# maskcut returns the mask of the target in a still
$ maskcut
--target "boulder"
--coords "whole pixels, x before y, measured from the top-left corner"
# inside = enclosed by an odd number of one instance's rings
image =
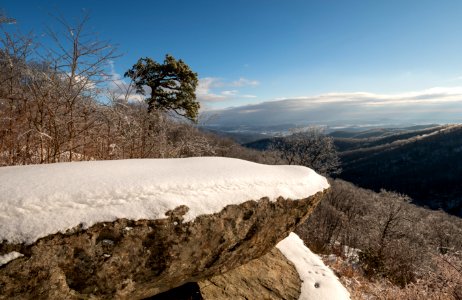
[[[281,241],[267,254],[244,265],[220,275],[197,282],[191,282],[155,296],[148,300],[203,300],[228,299],[239,300],[254,299],[277,300],[309,300],[313,299],[320,300],[350,300],[349,293],[332,271],[323,262],[320,257],[310,251],[296,234],[291,233],[288,237]]]
[[[273,248],[271,251],[263,256],[224,274],[218,275],[208,279],[198,282],[203,300],[230,299],[243,300],[247,299],[288,300],[294,300],[299,299],[301,287],[301,281],[297,271],[292,263],[286,259],[284,255],[277,248]]]
[[[167,212],[165,218],[150,220],[131,220],[122,218],[112,222],[100,222],[88,228],[77,226],[64,233],[51,234],[30,244],[22,243],[13,244],[5,241],[0,244],[0,256],[15,251],[23,255],[0,266],[0,299],[88,299],[142,299],[158,294],[189,282],[224,282],[224,277],[216,277],[264,255],[272,249],[302,222],[307,218],[322,197],[323,191],[309,197],[295,201],[280,197],[275,201],[264,198],[226,206],[217,213],[201,215],[190,221],[186,221],[183,216],[188,212],[188,207],[183,205]],[[250,269],[255,264],[264,264],[258,267],[263,270],[273,263],[272,257],[277,254],[273,253],[263,259],[251,262]],[[279,288],[274,288],[273,293],[283,293]],[[214,292],[202,285],[212,296]],[[250,275],[252,271],[248,269],[245,274]],[[295,293],[296,283],[291,290]],[[235,278],[237,284],[241,279]],[[263,286],[271,284],[267,282]]]

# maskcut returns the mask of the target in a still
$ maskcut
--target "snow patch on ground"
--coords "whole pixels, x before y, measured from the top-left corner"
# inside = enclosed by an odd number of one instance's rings
[[[306,247],[301,239],[295,233],[291,233],[288,237],[278,243],[276,247],[281,251],[286,258],[294,264],[302,282],[300,300],[307,300],[311,299],[322,300],[334,300],[350,299],[349,293],[343,285],[339,281],[331,269],[326,266],[318,256],[313,253]]]
[[[189,210],[185,217],[186,221],[194,220],[198,215],[220,212],[227,205],[268,197],[273,200],[280,196],[293,199],[303,199],[329,187],[327,180],[310,169],[302,166],[277,166],[263,165],[237,159],[214,157],[201,157],[180,159],[143,159],[62,163],[43,165],[0,167],[0,240],[6,240],[11,243],[32,243],[42,237],[69,229],[81,224],[86,228],[100,222],[110,222],[120,218],[124,218],[136,220],[164,218],[167,211],[182,205],[188,206]]]
[[[1,266],[8,263],[9,262],[15,259],[23,256],[24,255],[18,252],[14,251],[3,255],[0,255],[0,266]]]

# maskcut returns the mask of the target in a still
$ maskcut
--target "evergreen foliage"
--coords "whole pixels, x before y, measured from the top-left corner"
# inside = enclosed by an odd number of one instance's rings
[[[163,63],[159,63],[147,57],[139,59],[137,63],[123,75],[130,78],[134,81],[138,93],[145,95],[144,87],[147,86],[151,89],[151,94],[147,100],[149,113],[154,110],[172,111],[191,120],[196,121],[200,105],[196,98],[195,92],[198,82],[197,74],[192,71],[189,66],[181,60],[177,60],[172,56],[167,54]]]

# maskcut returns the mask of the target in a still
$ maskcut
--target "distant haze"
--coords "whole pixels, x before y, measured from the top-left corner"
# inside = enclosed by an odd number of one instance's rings
[[[210,120],[208,125],[222,127],[257,127],[276,126],[286,124],[292,124],[296,126],[302,126],[310,124],[336,126],[374,125],[383,126],[394,124],[462,123],[462,88],[455,87],[451,88],[434,88],[418,92],[389,95],[366,93],[332,93],[316,96],[281,99],[254,104],[218,110],[211,110],[204,113]]]

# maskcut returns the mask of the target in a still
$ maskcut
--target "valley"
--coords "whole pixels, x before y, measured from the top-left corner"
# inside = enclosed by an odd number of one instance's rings
[[[461,183],[462,173],[462,125],[441,125],[431,124],[398,128],[370,128],[365,130],[351,129],[332,131],[327,135],[332,138],[341,161],[342,172],[335,177],[351,182],[361,187],[378,191],[383,189],[408,195],[415,204],[432,209],[441,209],[453,215],[462,216],[462,187]],[[247,147],[259,150],[267,150],[274,141],[282,141],[283,137],[268,137],[243,144]],[[234,136],[238,136],[235,132]]]

